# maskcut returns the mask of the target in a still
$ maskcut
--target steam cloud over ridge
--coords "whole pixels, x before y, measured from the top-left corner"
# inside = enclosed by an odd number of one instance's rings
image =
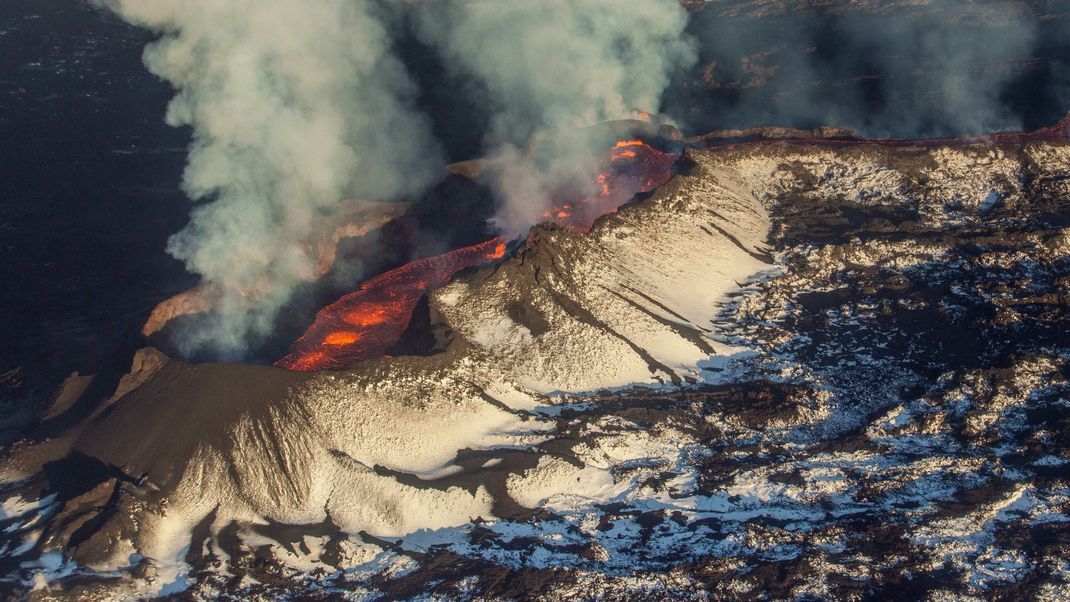
[[[324,0],[305,4],[284,0],[98,0],[130,22],[158,31],[163,37],[145,50],[147,68],[178,88],[167,115],[169,124],[192,126],[194,139],[184,179],[185,192],[204,203],[194,208],[190,224],[171,239],[167,250],[209,283],[220,285],[224,295],[221,320],[183,333],[186,352],[207,347],[226,357],[241,357],[250,337],[267,333],[296,286],[313,278],[316,221],[348,197],[388,200],[421,192],[442,170],[426,118],[413,110],[414,84],[390,49],[390,35],[370,0]],[[637,0],[624,9],[609,0],[527,2],[523,0],[462,0],[414,5],[423,38],[439,52],[450,70],[471,76],[487,92],[485,107],[494,117],[486,147],[495,155],[490,171],[504,202],[498,223],[508,234],[519,234],[541,217],[553,184],[589,178],[590,149],[576,127],[626,115],[634,107],[656,109],[674,67],[693,61],[692,47],[683,34],[688,16],[675,0]],[[542,141],[537,157],[519,149],[534,136]]]
[[[555,130],[591,124],[605,119],[620,117],[639,106],[656,111],[672,70],[695,60],[692,45],[683,34],[688,16],[676,0],[636,0],[623,5],[611,0],[448,0],[428,4],[422,10],[421,30],[426,40],[438,47],[451,68],[461,70],[482,82],[487,92],[486,109],[494,113],[493,140],[522,144],[547,127]]]
[[[178,88],[167,114],[168,124],[192,126],[193,140],[183,184],[191,198],[206,201],[194,208],[189,225],[170,240],[167,250],[210,284],[222,285],[224,317],[210,327],[185,333],[184,347],[213,347],[221,356],[240,356],[250,337],[269,331],[280,307],[291,297],[294,287],[314,276],[316,226],[346,198],[389,200],[421,191],[442,169],[427,120],[410,106],[415,90],[400,62],[389,51],[389,36],[366,0],[319,0],[305,3],[288,0],[100,0],[128,21],[161,32],[162,38],[145,50],[145,63],[152,72]]]

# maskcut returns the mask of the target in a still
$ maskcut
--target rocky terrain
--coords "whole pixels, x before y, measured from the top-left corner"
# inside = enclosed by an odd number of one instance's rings
[[[522,246],[501,262],[463,275],[430,295],[430,313],[445,344],[436,355],[368,360],[343,371],[302,374],[261,366],[187,364],[146,351],[123,388],[84,421],[43,441],[17,443],[3,458],[3,589],[37,599],[103,599],[133,595],[276,599],[300,584],[303,598],[586,598],[805,599],[902,597],[928,599],[1065,599],[1070,593],[1070,485],[1065,475],[1070,456],[1070,323],[1070,144],[1056,140],[934,145],[766,142],[687,151],[678,175],[649,196],[599,220],[588,234],[549,225],[536,227]]]

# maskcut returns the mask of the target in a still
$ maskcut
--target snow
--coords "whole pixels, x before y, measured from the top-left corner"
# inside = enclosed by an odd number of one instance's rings
[[[522,473],[509,475],[507,483],[510,496],[522,505],[530,508],[543,507],[555,508],[574,507],[581,497],[583,502],[604,500],[613,487],[613,478],[607,471],[590,466],[578,467],[559,458],[544,455],[537,466]]]

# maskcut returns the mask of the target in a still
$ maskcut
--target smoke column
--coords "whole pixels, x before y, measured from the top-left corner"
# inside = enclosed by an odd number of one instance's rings
[[[98,0],[131,23],[160,32],[161,39],[146,49],[143,61],[154,74],[168,81],[178,90],[166,114],[169,125],[192,127],[193,140],[184,177],[184,191],[200,203],[194,208],[189,225],[170,239],[167,250],[208,283],[219,285],[224,295],[221,321],[209,327],[183,333],[185,350],[212,349],[217,356],[239,358],[250,340],[270,329],[280,307],[290,299],[295,287],[313,277],[316,224],[329,217],[343,199],[393,200],[422,190],[441,170],[441,162],[425,119],[411,108],[415,91],[401,64],[389,53],[389,36],[366,0]]]
[[[488,170],[503,204],[496,221],[505,234],[521,234],[548,209],[553,186],[578,185],[590,177],[591,159],[603,150],[580,129],[608,119],[627,117],[634,108],[656,111],[674,70],[691,66],[695,57],[691,41],[684,33],[688,15],[676,0],[634,0],[627,2],[608,0],[451,0],[420,5],[418,19],[423,40],[437,48],[450,68],[469,77],[481,85],[484,109],[494,116],[486,145],[491,155]]]

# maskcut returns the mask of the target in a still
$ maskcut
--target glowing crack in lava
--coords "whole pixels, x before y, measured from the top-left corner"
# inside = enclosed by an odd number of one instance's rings
[[[293,344],[290,354],[276,362],[276,366],[296,371],[310,371],[342,368],[361,360],[382,356],[400,337],[408,325],[416,305],[425,293],[447,283],[457,271],[504,257],[507,243],[502,236],[435,256],[418,259],[368,280],[356,290],[321,310],[305,334]],[[597,192],[575,201],[561,201],[545,214],[547,220],[585,233],[599,216],[612,212],[641,192],[648,192],[669,180],[672,166],[680,154],[660,151],[638,140],[619,141],[602,159],[599,173],[593,181]]]

